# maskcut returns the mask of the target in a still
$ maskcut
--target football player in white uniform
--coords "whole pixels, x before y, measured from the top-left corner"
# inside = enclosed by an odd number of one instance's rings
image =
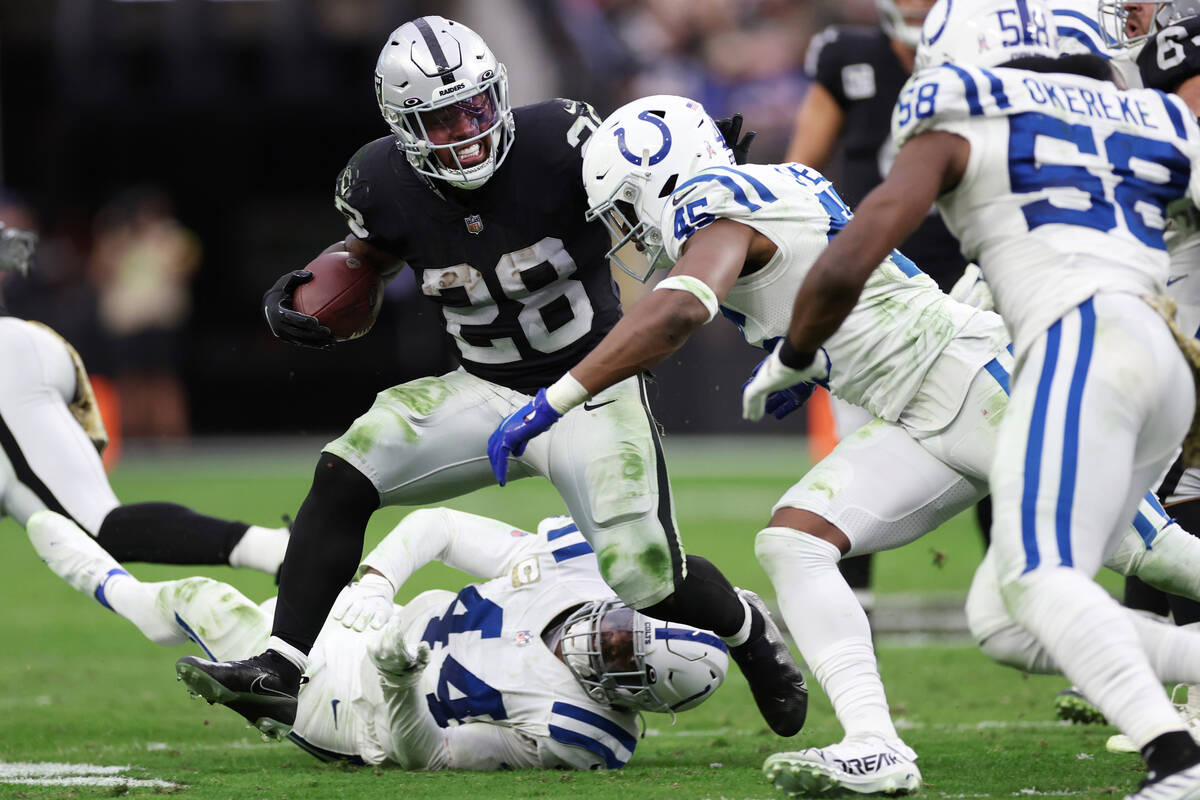
[[[318,758],[362,764],[394,763],[406,769],[615,769],[626,765],[636,747],[638,711],[674,713],[703,703],[722,683],[729,663],[725,645],[710,632],[646,617],[621,603],[602,580],[595,553],[568,517],[543,519],[535,535],[489,518],[435,507],[411,512],[362,562],[362,578],[344,589],[312,650],[289,739]],[[144,584],[123,570],[72,522],[52,512],[40,512],[29,520],[28,533],[42,560],[76,589],[119,612],[158,644],[180,644],[191,638],[214,661],[242,658],[259,651],[270,635],[269,614],[230,586],[202,577]],[[417,568],[435,560],[487,580],[453,591],[425,591],[400,608],[392,605],[395,592]],[[180,670],[194,669],[191,657],[184,659]]]
[[[821,380],[839,397],[867,408],[877,419],[846,439],[777,503],[769,527],[758,534],[756,550],[779,595],[781,608],[801,652],[832,701],[847,738],[835,745],[791,755],[784,790],[822,791],[835,786],[861,792],[913,790],[921,784],[914,753],[900,739],[890,719],[865,615],[836,568],[840,556],[895,548],[920,536],[983,497],[998,424],[1007,403],[1008,338],[1000,317],[951,300],[899,252],[893,251],[879,264],[846,325],[826,345],[831,368]],[[801,164],[734,166],[701,106],[685,98],[661,96],[638,100],[613,113],[597,130],[583,165],[593,215],[606,219],[616,240],[609,256],[620,259],[628,242],[642,249],[649,265],[672,269],[650,298],[638,304],[595,351],[494,433],[488,446],[494,469],[502,476],[508,454],[555,423],[560,414],[610,383],[659,362],[719,311],[738,326],[749,343],[771,348],[785,332],[793,295],[816,257],[852,217],[829,181]],[[1124,569],[1147,569],[1147,543],[1154,540],[1153,561],[1167,547],[1154,537],[1180,545],[1189,567],[1200,566],[1197,542],[1168,521],[1156,504],[1146,503],[1138,520],[1148,540],[1129,529]],[[767,409],[779,416],[799,406],[812,390],[812,382],[788,387],[768,398]],[[1168,580],[1195,596],[1200,584],[1180,566]],[[644,278],[647,270],[621,261],[626,268]]]
[[[203,515],[175,503],[149,502],[122,505],[109,484],[100,455],[109,441],[84,364],[75,349],[49,326],[8,315],[0,297],[0,513],[23,525],[34,512],[48,508],[72,518],[120,562],[150,562],[200,565],[225,564],[276,573],[287,549],[287,528],[271,529]],[[26,272],[35,248],[36,234],[0,225],[0,271]]]
[[[1013,337],[1017,367],[990,477],[995,513],[990,563],[995,603],[1038,640],[1053,660],[1143,752],[1150,773],[1137,798],[1200,798],[1200,753],[1162,690],[1164,642],[1191,648],[1195,634],[1158,624],[1151,635],[1091,579],[1124,532],[1130,512],[1173,457],[1196,406],[1190,370],[1166,321],[1145,298],[1163,294],[1169,265],[1163,236],[1168,203],[1200,194],[1200,127],[1180,99],[1151,90],[1119,91],[1112,83],[1066,72],[1092,69],[1077,57],[1056,59],[1045,7],[1029,0],[961,5],[940,0],[926,20],[922,45],[926,65],[946,64],[919,72],[902,94],[892,124],[901,151],[890,174],[815,264],[796,298],[788,334],[769,360],[754,394],[829,373],[819,347],[840,327],[880,258],[917,222],[927,203],[936,198],[950,227],[985,275]],[[1014,60],[1016,69],[985,69]]]

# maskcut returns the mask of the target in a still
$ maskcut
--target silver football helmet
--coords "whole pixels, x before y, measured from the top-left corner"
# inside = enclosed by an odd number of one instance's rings
[[[586,220],[601,219],[614,239],[608,255],[615,265],[643,283],[654,269],[668,269],[673,265],[666,256],[659,220],[671,194],[677,188],[706,167],[736,165],[735,158],[716,126],[699,103],[679,96],[655,95],[630,102],[609,115],[590,138],[583,162],[584,184],[589,204]],[[618,252],[631,243],[644,255],[645,264],[634,263],[627,250],[623,257]]]
[[[926,17],[915,59],[915,69],[919,70],[949,62],[984,67],[994,67],[1014,59],[1029,56],[1058,57],[1057,35],[1050,6],[1045,0],[982,0],[967,3],[950,0],[937,0]]]
[[[560,641],[563,660],[586,692],[597,702],[632,710],[671,713],[692,708],[707,699],[724,681],[729,664],[726,645],[712,633],[678,623],[669,623],[650,618],[613,598],[584,604],[566,619]]]
[[[894,0],[875,0],[880,19],[880,25],[888,37],[916,49],[920,41],[923,20],[932,4],[927,0],[920,5],[911,4],[902,9]]]
[[[427,16],[410,21],[393,31],[378,58],[375,74],[376,97],[383,116],[415,172],[466,190],[480,187],[498,170],[511,147],[514,131],[505,66],[497,60],[482,38],[464,25],[438,16]]]
[[[1159,0],[1155,2],[1140,3],[1118,2],[1114,0],[1100,0],[1098,7],[1098,19],[1103,32],[1118,46],[1132,48],[1139,46],[1165,28],[1183,19],[1200,15],[1200,0]],[[1136,13],[1130,6],[1140,6]],[[1135,25],[1128,25],[1132,16]]]

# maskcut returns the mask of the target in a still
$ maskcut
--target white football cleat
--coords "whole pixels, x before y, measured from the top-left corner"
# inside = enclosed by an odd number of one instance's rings
[[[1136,793],[1125,796],[1124,800],[1200,800],[1200,763],[1183,770],[1142,785]]]
[[[864,794],[897,794],[915,791],[921,787],[921,774],[915,763],[918,755],[899,739],[887,740],[880,737],[855,737],[821,748],[810,748],[798,751],[776,753],[767,758],[763,766],[764,775],[776,788],[790,796],[822,795],[841,790]]]
[[[1180,715],[1182,722],[1193,739],[1200,745],[1200,687],[1195,687],[1184,684],[1178,684],[1172,691],[1172,699]],[[1139,750],[1129,737],[1122,734],[1110,736],[1106,743],[1106,748],[1108,752],[1120,754],[1129,753],[1139,753]],[[1180,689],[1184,690],[1185,702],[1181,703],[1174,701]]]
[[[35,513],[27,519],[26,530],[36,552],[52,571],[79,592],[93,597],[104,606],[111,609],[104,595],[104,585],[114,575],[129,575],[97,542],[70,519],[51,511],[44,510]]]

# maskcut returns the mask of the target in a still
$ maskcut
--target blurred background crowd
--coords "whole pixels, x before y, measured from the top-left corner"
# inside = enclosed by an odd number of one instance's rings
[[[358,146],[387,133],[374,99],[371,76],[380,47],[393,27],[430,12],[462,21],[480,33],[508,68],[514,106],[557,96],[588,100],[602,117],[631,98],[652,93],[682,94],[700,100],[714,117],[740,112],[758,135],[751,155],[757,163],[783,160],[797,109],[809,85],[804,59],[811,37],[830,23],[876,25],[873,0],[222,0],[0,0],[0,221],[39,230],[43,242],[29,277],[8,275],[0,289],[9,313],[49,323],[77,346],[91,372],[112,388],[125,438],[174,440],[194,434],[339,432],[382,388],[453,365],[434,307],[415,295],[415,284],[407,274],[389,284],[387,306],[371,335],[328,352],[303,350],[272,338],[261,314],[260,297],[280,273],[299,267],[346,232],[332,201],[334,178]],[[658,371],[657,413],[669,432],[740,432],[752,429],[740,420],[740,385],[759,358],[730,326],[717,321]]]

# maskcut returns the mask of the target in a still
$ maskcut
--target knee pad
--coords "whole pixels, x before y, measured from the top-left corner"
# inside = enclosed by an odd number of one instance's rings
[[[612,537],[613,544],[603,545],[596,552],[602,577],[609,587],[631,608],[642,609],[660,602],[674,593],[678,583],[684,579],[682,561],[675,561],[666,540],[660,542],[646,541],[637,537],[629,538]],[[589,542],[595,537],[588,535]]]
[[[270,621],[261,608],[232,586],[206,577],[194,577],[165,583],[157,599],[157,606],[165,615],[172,615],[188,637],[199,645],[208,654],[218,660],[232,660],[246,658],[263,650],[270,635]]]
[[[834,545],[810,534],[787,527],[777,526],[764,528],[755,537],[755,554],[760,564],[774,583],[777,583],[777,575],[788,574],[783,571],[792,568],[834,567],[841,558],[840,550]]]

